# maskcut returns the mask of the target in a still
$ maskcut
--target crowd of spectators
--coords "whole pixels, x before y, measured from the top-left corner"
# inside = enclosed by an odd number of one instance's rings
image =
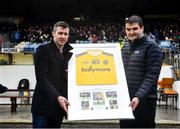
[[[89,43],[94,43],[106,41],[107,42],[119,42],[119,39],[123,37],[124,37],[124,32],[121,24],[117,23],[83,23],[76,22],[74,23],[70,23],[71,25],[71,30],[69,42],[74,43],[86,42]],[[8,29],[9,33],[10,41],[15,43],[24,41],[24,42],[28,41],[29,42],[36,43],[49,42],[52,38],[51,34],[52,26],[51,24],[38,24],[34,25],[30,24],[32,25],[19,25],[15,27],[12,27]]]
[[[71,30],[69,42],[74,43],[90,43],[111,42],[119,42],[123,40],[125,35],[123,25],[122,23],[104,22],[94,23],[88,22],[72,22],[70,23],[71,27]],[[51,33],[52,29],[52,25],[51,23],[43,24],[39,24],[34,24],[10,25],[8,24],[4,25],[0,25],[0,43],[4,42],[8,40],[12,43],[27,42],[36,43],[40,43],[49,42],[52,38]],[[146,30],[146,34],[156,39],[156,41],[163,40],[169,40],[173,42],[180,42],[180,29],[178,25],[179,24],[173,23],[174,24],[168,23],[161,23],[155,22],[157,23],[148,23],[146,27],[147,31]]]

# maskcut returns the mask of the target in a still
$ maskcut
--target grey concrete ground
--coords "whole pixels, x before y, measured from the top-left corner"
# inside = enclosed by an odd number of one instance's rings
[[[25,105],[17,107],[17,112],[13,113],[10,112],[10,106],[8,105],[0,105],[0,128],[31,128],[32,126],[31,121],[32,123],[32,119],[30,111],[30,106],[25,106]],[[168,106],[168,108],[167,108],[164,106],[157,106],[157,110],[156,117],[157,128],[179,128],[180,126],[180,109],[176,109],[172,106]],[[65,120],[64,121],[63,128],[119,128],[119,122],[118,120],[114,120],[100,121],[101,120],[95,121],[77,121],[69,122]]]

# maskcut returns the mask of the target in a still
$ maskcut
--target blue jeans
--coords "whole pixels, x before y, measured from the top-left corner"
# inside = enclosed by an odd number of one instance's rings
[[[58,119],[54,118],[50,118],[43,116],[38,116],[33,114],[32,116],[33,120],[33,123],[32,121],[33,125],[33,128],[60,128],[63,120],[63,116],[62,118],[56,118]]]

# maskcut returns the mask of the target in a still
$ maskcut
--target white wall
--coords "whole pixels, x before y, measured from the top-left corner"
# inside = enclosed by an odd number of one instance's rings
[[[35,87],[36,81],[35,74],[34,65],[8,65],[2,66],[1,64],[0,69],[0,83],[5,86],[9,89],[17,89],[19,82],[22,78],[27,78],[29,80],[30,84],[30,89],[34,89]],[[0,104],[3,103],[1,104],[9,103],[9,104],[11,103],[9,98],[0,98]],[[23,99],[19,98],[17,99],[17,103],[21,103],[19,102]]]
[[[173,89],[178,93],[177,106],[178,109],[180,109],[180,81],[175,81],[173,85]]]
[[[159,80],[162,80],[163,77],[166,77],[169,78],[167,77],[172,78],[174,77],[173,73],[174,75],[172,68],[174,67],[170,65],[165,65],[167,66],[162,66],[161,69],[159,77]]]
[[[27,78],[29,80],[30,84],[30,89],[34,89],[35,87],[36,81],[35,74],[34,65],[8,65],[2,66],[1,64],[0,69],[0,83],[5,86],[9,89],[17,89],[19,81],[23,78]]]

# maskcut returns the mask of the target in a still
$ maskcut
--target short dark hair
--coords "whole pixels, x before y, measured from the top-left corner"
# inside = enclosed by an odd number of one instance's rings
[[[143,27],[144,25],[141,17],[137,15],[133,15],[125,19],[125,25],[127,23],[131,24],[135,23],[139,24],[140,27]]]
[[[63,21],[58,21],[60,22],[56,22],[53,27],[53,31],[56,31],[57,26],[58,27],[69,28],[69,24],[67,22]]]

